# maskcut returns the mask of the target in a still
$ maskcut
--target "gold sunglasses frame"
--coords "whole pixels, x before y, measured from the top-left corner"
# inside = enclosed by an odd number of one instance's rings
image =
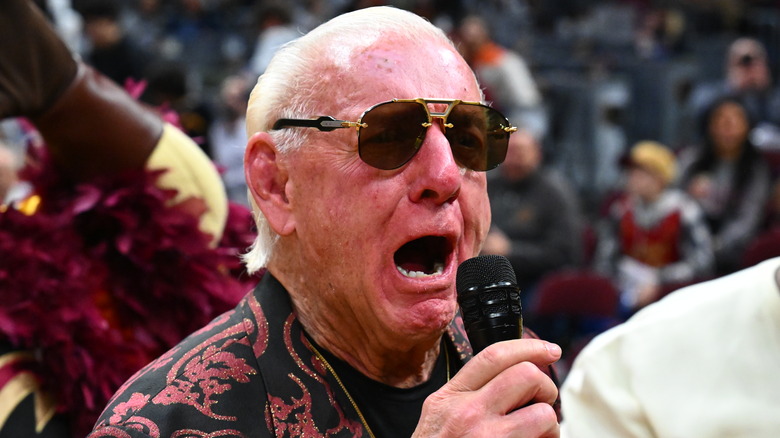
[[[507,123],[505,127],[503,123],[499,124],[499,128],[493,131],[486,132],[487,135],[504,134],[508,135],[518,130],[501,112],[480,102],[464,101],[456,99],[422,98],[412,99],[394,99],[376,104],[364,111],[357,121],[338,120],[331,116],[321,116],[315,119],[294,119],[280,118],[274,124],[272,129],[276,130],[288,127],[307,127],[316,128],[320,131],[330,132],[336,129],[349,128],[355,128],[358,135],[358,149],[362,159],[368,164],[374,167],[385,170],[391,170],[401,167],[419,151],[419,143],[415,146],[414,151],[406,160],[397,166],[389,167],[384,167],[376,163],[367,162],[360,145],[360,129],[369,127],[367,123],[363,122],[364,117],[375,108],[392,103],[418,103],[426,110],[427,122],[422,122],[422,127],[426,129],[433,125],[434,118],[442,120],[442,129],[445,133],[447,128],[454,128],[453,124],[446,121],[454,108],[460,104],[482,107],[494,111]],[[430,105],[436,105],[447,104],[446,110],[441,111],[432,111]],[[497,163],[484,169],[472,169],[479,171],[484,171],[495,168],[503,159]],[[425,131],[423,131],[416,141],[422,141]]]
[[[452,123],[447,123],[447,119],[454,107],[460,104],[479,106],[489,108],[499,113],[507,122],[509,126],[502,126],[500,129],[508,133],[516,132],[518,128],[513,126],[505,116],[496,110],[480,102],[470,101],[465,101],[458,99],[420,98],[413,99],[394,99],[374,105],[363,112],[357,121],[338,120],[331,116],[323,116],[313,119],[294,119],[282,118],[277,120],[273,125],[272,130],[277,130],[286,127],[310,127],[319,129],[321,131],[331,131],[335,129],[348,128],[354,127],[358,132],[362,128],[366,128],[368,125],[362,121],[365,115],[376,107],[386,104],[398,102],[403,103],[417,103],[424,107],[426,112],[428,121],[423,123],[422,126],[427,128],[433,125],[433,119],[441,119],[443,128],[453,128]],[[440,112],[431,110],[430,104],[447,104],[446,110]]]

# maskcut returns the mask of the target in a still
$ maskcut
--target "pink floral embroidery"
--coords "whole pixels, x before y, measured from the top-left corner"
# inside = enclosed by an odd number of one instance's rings
[[[125,427],[139,431],[153,438],[161,438],[160,430],[156,423],[146,418],[138,417],[131,417],[125,422]],[[99,432],[101,437],[128,438],[132,436],[126,431],[113,426],[109,425],[101,428]]]
[[[126,402],[122,402],[116,405],[112,412],[114,413],[110,418],[110,423],[117,423],[130,414],[136,412],[149,402],[150,396],[136,392],[131,395],[130,399]]]
[[[292,374],[288,376],[297,384],[301,391],[301,398],[291,397],[289,405],[282,398],[269,395],[269,409],[270,413],[273,417],[273,423],[276,424],[276,435],[281,436],[289,434],[291,436],[305,436],[310,437],[323,435],[317,429],[314,423],[311,410],[311,395],[300,380]]]
[[[261,306],[257,299],[253,294],[246,300],[254,318],[255,323],[248,318],[244,318],[244,323],[247,329],[247,333],[251,333],[255,326],[257,327],[257,338],[252,347],[256,357],[262,356],[268,345],[268,339],[269,335],[268,328],[268,322]]]
[[[205,356],[205,351],[213,351],[216,349],[225,349],[235,343],[248,345],[247,339],[243,336],[244,332],[242,323],[238,323],[224,329],[200,343],[197,347],[185,352],[183,356],[175,363],[171,367],[167,374],[167,380],[169,384],[176,380],[181,372],[183,365],[189,363],[193,357],[200,355]],[[231,338],[239,334],[240,338]]]
[[[106,438],[104,437],[123,438],[131,438],[131,435],[127,432],[114,426],[104,426],[100,431],[101,437]]]
[[[237,417],[220,415],[212,411],[212,406],[217,403],[216,396],[230,390],[232,386],[230,382],[246,383],[250,380],[248,376],[257,372],[247,364],[245,360],[237,358],[233,353],[227,352],[213,346],[208,346],[202,354],[194,356],[184,367],[184,372],[175,379],[153,398],[152,403],[166,405],[179,403],[192,406],[204,415],[214,419],[235,421]]]
[[[328,397],[328,403],[337,411],[339,418],[339,424],[321,434],[314,423],[311,411],[311,395],[299,378],[292,373],[287,376],[296,383],[300,389],[302,396],[298,399],[292,397],[289,405],[282,398],[269,395],[266,424],[273,424],[277,436],[283,436],[285,431],[289,432],[290,436],[302,436],[309,437],[330,436],[346,429],[355,437],[361,437],[363,433],[362,425],[347,418],[336,399],[331,387],[325,379],[326,368],[315,356],[311,355],[311,363],[305,363],[296,349],[292,340],[292,329],[296,320],[295,315],[291,314],[284,323],[284,339],[288,352],[302,371],[323,385]],[[300,340],[306,348],[310,348],[309,341],[301,331]]]

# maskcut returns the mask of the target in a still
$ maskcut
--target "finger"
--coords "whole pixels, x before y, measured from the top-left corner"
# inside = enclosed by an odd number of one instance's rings
[[[552,405],[558,397],[558,388],[549,376],[544,373],[535,364],[528,362],[522,362],[512,366],[497,376],[477,391],[478,395],[482,400],[488,410],[501,414],[505,414],[525,405],[537,403],[544,403]]]
[[[559,438],[560,429],[555,412],[552,407],[546,404],[540,403],[529,406],[505,416],[491,418],[488,422],[482,424],[470,430],[470,436],[491,437],[536,438]]]
[[[521,362],[530,362],[540,367],[546,366],[558,360],[561,355],[561,347],[546,341],[535,339],[520,339],[500,342],[490,345],[470,360],[453,378],[448,384],[453,390],[466,391],[477,390],[508,368]]]
[[[493,436],[503,436],[523,438],[529,437],[538,438],[558,438],[560,434],[560,429],[555,411],[550,404],[543,403],[536,403],[515,411],[505,416],[501,426],[508,428],[504,434],[496,434]]]

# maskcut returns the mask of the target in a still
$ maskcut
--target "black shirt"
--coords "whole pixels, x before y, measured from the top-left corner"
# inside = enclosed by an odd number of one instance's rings
[[[443,386],[448,380],[461,366],[457,352],[446,342],[442,341],[441,351],[429,380],[413,388],[396,388],[374,380],[359,372],[321,347],[314,345],[330,364],[351,396],[376,438],[389,437],[408,437],[412,435],[420,418],[423,403],[428,396]],[[450,362],[448,371],[447,358]]]

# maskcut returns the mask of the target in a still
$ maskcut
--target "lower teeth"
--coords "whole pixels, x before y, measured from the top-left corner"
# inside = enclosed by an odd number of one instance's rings
[[[434,266],[433,272],[429,274],[419,271],[408,271],[401,267],[397,266],[398,271],[407,277],[414,278],[420,278],[433,276],[443,274],[444,264],[442,263],[436,263]]]

